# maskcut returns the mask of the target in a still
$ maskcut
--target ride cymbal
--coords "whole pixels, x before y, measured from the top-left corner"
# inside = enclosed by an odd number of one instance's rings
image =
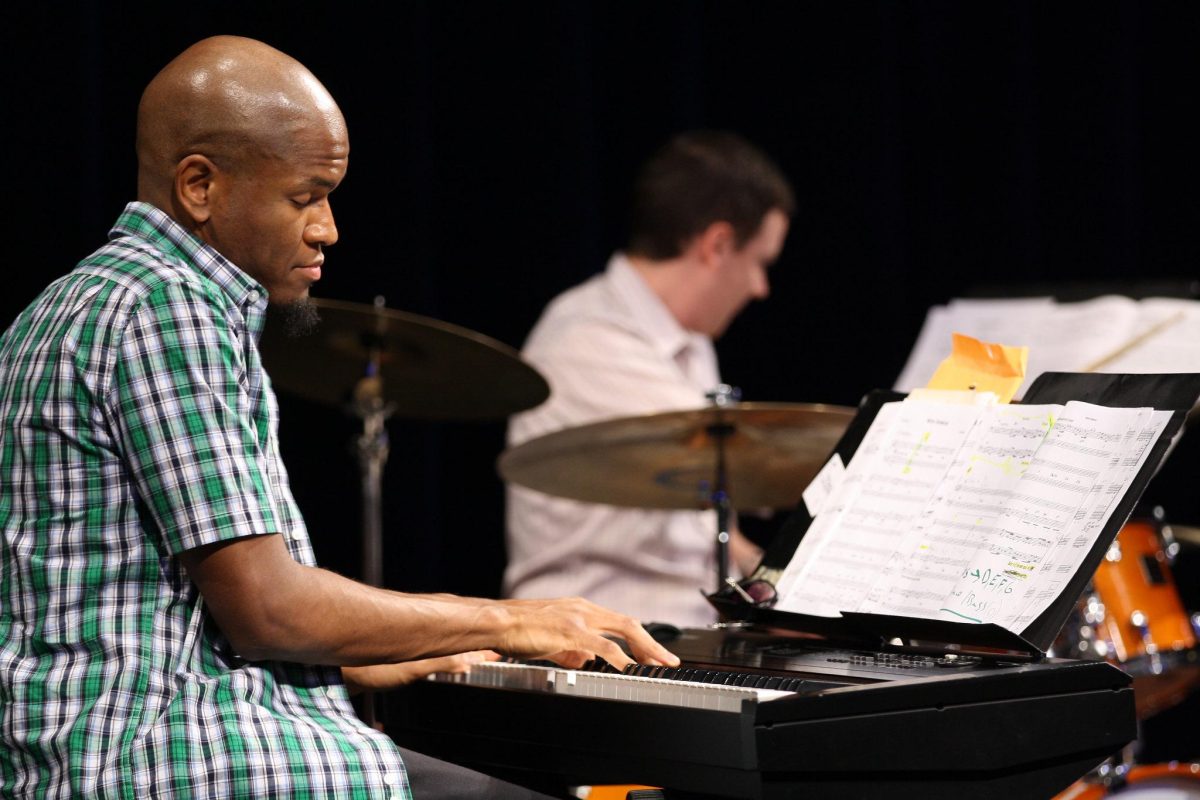
[[[278,326],[268,325],[259,345],[265,368],[277,388],[323,404],[343,405],[369,381],[370,389],[393,406],[395,416],[431,420],[496,420],[540,404],[550,395],[545,379],[511,347],[474,331],[430,318],[377,306],[313,298],[322,322],[313,334],[289,338]]]
[[[822,466],[856,412],[850,408],[819,404],[744,403],[736,405],[619,418],[556,431],[507,449],[498,459],[498,472],[507,481],[548,494],[583,501],[638,508],[691,509],[709,507],[716,474],[718,436],[723,435],[726,467],[726,490],[736,508],[790,508],[800,501],[802,492]]]

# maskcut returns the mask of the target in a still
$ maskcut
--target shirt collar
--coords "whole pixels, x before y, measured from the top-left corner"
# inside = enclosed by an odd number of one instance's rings
[[[127,205],[109,233],[110,241],[128,235],[144,239],[160,250],[193,269],[221,288],[239,308],[250,307],[261,313],[265,310],[267,295],[264,287],[209,245],[200,240],[155,206],[142,202],[132,202]]]
[[[673,358],[696,341],[707,339],[704,335],[688,330],[681,325],[662,300],[649,286],[624,253],[615,253],[609,261],[606,273],[616,294],[625,304],[631,313],[631,318],[637,320],[661,354]]]

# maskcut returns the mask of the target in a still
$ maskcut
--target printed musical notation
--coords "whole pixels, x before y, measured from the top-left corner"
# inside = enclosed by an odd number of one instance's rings
[[[777,586],[781,610],[828,616],[853,611],[996,623],[1017,632],[1045,610],[1080,564],[1171,416],[1151,409],[1111,409],[1075,402],[1062,405],[1020,406],[944,404],[924,399],[884,405],[846,470],[845,479],[809,529]]]

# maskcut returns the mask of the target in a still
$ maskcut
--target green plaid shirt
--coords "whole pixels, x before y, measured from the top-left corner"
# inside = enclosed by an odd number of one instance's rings
[[[312,550],[278,453],[276,402],[256,349],[267,299],[261,286],[152,206],[133,202],[126,208],[103,247],[43,292],[0,339],[0,795],[24,797],[409,798],[405,769],[391,740],[357,720],[336,669],[240,659],[213,623],[194,585],[173,556],[201,545],[254,534],[281,533],[298,562],[313,564]]]

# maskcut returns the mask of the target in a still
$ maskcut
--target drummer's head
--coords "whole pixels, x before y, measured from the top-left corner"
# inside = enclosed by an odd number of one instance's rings
[[[137,137],[138,199],[155,205],[262,284],[273,304],[303,305],[323,263],[323,247],[336,243],[337,233],[328,198],[346,173],[349,149],[345,119],[329,93],[301,63],[259,41],[231,36],[220,36],[201,40],[170,62],[147,86],[139,105]]]
[[[677,135],[645,163],[635,182],[632,202],[628,254],[645,262],[688,262],[694,268],[688,282],[688,297],[680,322],[686,327],[713,336],[720,335],[749,300],[766,298],[770,290],[765,269],[778,258],[795,205],[793,190],[780,170],[764,153],[734,132],[698,131]]]

